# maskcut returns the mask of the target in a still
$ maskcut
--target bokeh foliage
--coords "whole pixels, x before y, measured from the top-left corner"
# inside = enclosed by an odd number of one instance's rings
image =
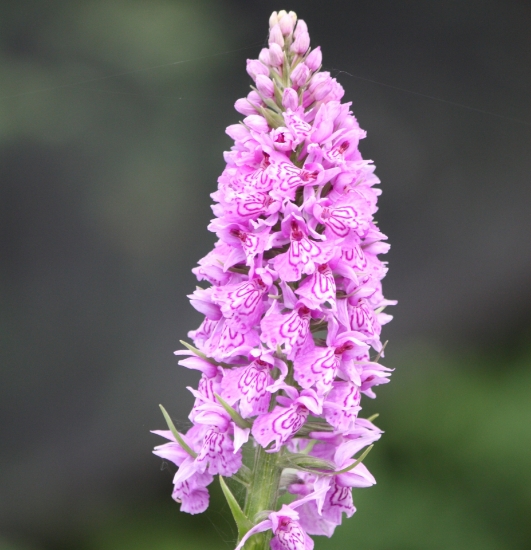
[[[189,269],[211,247],[209,195],[223,166],[222,152],[230,143],[222,128],[239,120],[231,105],[249,89],[244,59],[258,52],[269,10],[294,7],[309,22],[312,38],[324,47],[327,66],[524,120],[529,120],[529,9],[520,1],[337,1],[330,5],[294,0],[291,6],[244,0],[0,0],[0,244],[3,252],[0,279],[0,550],[143,550],[233,548],[234,530],[220,491],[214,487],[210,511],[204,516],[185,516],[170,499],[171,477],[149,453],[158,440],[147,431],[164,426],[156,404],[163,402],[174,416],[184,422],[192,399],[183,388],[195,382],[193,374],[176,368],[172,352],[200,319],[185,300],[195,283]],[[530,320],[529,295],[529,128],[352,77],[346,72],[339,76],[369,137],[363,146],[376,161],[384,190],[378,221],[393,243],[386,295],[399,299],[396,321],[387,329],[403,331],[390,344],[386,365],[397,368],[391,384],[378,390],[379,397],[364,413],[380,412],[378,423],[386,432],[366,461],[379,485],[354,492],[359,512],[342,526],[332,540],[317,539],[316,549],[523,549],[529,547],[531,498],[531,354],[527,344],[502,349],[503,339]],[[414,344],[425,337],[439,346]],[[484,347],[492,333],[501,339]],[[463,334],[471,351],[462,351]]]
[[[494,550],[525,549],[531,536],[531,526],[528,521],[531,504],[531,402],[528,395],[531,382],[531,353],[524,349],[508,360],[480,354],[451,355],[429,347],[418,346],[392,358],[396,368],[392,384],[379,388],[379,399],[367,408],[367,413],[377,410],[381,413],[376,423],[386,431],[366,461],[379,482],[375,487],[353,491],[358,512],[340,527],[332,539],[316,537],[316,549],[417,550]],[[196,516],[181,514],[168,495],[162,500],[127,505],[109,512],[80,531],[71,534],[64,547],[88,550],[169,550],[230,549],[234,547],[235,533],[230,514],[218,487],[214,487],[211,507],[205,515]],[[170,476],[166,475],[169,489]]]

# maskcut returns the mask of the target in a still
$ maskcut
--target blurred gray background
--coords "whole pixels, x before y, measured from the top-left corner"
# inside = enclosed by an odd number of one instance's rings
[[[295,0],[283,5],[267,0],[46,0],[0,0],[0,338],[0,549],[11,549],[232,548],[233,533],[227,511],[215,487],[210,516],[185,518],[170,499],[171,477],[150,450],[159,440],[148,431],[163,426],[157,403],[163,403],[175,418],[185,422],[192,400],[184,386],[195,383],[196,375],[177,366],[172,352],[201,319],[185,298],[195,288],[191,269],[214,243],[206,228],[211,215],[209,196],[223,167],[222,152],[231,146],[223,128],[242,117],[232,109],[234,101],[248,92],[245,58],[256,57],[266,38],[270,11],[291,8],[308,23],[313,45],[322,45],[325,68],[338,77],[368,138],[360,146],[365,157],[375,160],[383,191],[377,221],[392,243],[385,294],[400,301],[384,334],[390,341],[385,364],[397,369],[392,382],[367,409],[380,412],[386,434],[367,461],[380,485],[354,494],[360,510],[332,541],[318,541],[316,549],[337,547],[405,550],[438,548],[528,549],[531,500],[531,345],[531,3],[521,0],[367,0],[320,2]]]

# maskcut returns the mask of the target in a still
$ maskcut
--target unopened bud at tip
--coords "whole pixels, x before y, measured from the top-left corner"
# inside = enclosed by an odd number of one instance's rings
[[[274,95],[274,85],[272,80],[268,77],[264,75],[258,75],[256,81],[257,88],[260,93],[266,98],[272,98]]]
[[[310,52],[305,61],[305,63],[311,71],[315,71],[321,66],[322,62],[322,53],[320,47],[317,47]]]
[[[274,27],[277,23],[278,25],[278,15],[276,11],[274,11],[271,15],[269,21],[269,25],[270,29]]]
[[[296,38],[302,33],[308,33],[308,29],[307,25],[304,20],[300,19],[302,20],[298,20],[294,33],[294,37]]]
[[[254,131],[261,133],[265,133],[269,131],[269,127],[266,119],[262,116],[256,114],[252,115],[246,117],[243,122],[248,128]]]
[[[270,57],[268,48],[263,48],[260,52],[259,56],[258,57],[259,61],[265,65],[269,65],[270,61]]]
[[[256,114],[256,110],[254,106],[245,98],[241,98],[236,101],[234,107],[236,111],[242,114],[247,116],[248,115]]]
[[[303,63],[299,63],[301,64],[297,65],[291,74],[291,80],[294,86],[300,87],[305,85],[310,74],[308,67]]]
[[[295,20],[291,17],[292,16],[284,11],[282,17],[281,14],[282,12],[279,13],[279,25],[283,35],[285,36],[290,35],[293,31],[295,24]]]
[[[252,90],[247,96],[247,100],[252,104],[256,106],[262,106],[263,104],[262,100],[260,96],[256,91]]]
[[[284,44],[284,38],[281,30],[279,24],[276,24],[271,28],[268,41],[269,45],[276,43],[283,48]]]
[[[258,60],[249,60],[248,58],[246,68],[247,72],[252,79],[256,81],[256,77],[260,74],[269,75],[269,68]]]
[[[291,47],[291,51],[299,55],[304,55],[308,49],[310,44],[310,38],[308,32],[304,33],[300,33],[296,38],[294,42]]]
[[[272,43],[268,51],[269,57],[269,64],[274,67],[279,67],[283,64],[284,60],[284,54],[282,49],[277,43]]]
[[[293,111],[297,109],[298,105],[298,97],[297,93],[294,89],[290,88],[286,88],[284,91],[282,101],[283,107],[287,110],[291,110]]]

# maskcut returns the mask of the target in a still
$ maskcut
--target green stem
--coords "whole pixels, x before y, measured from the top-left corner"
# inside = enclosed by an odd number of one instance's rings
[[[261,512],[268,510],[275,510],[277,504],[280,480],[281,473],[282,469],[279,465],[281,452],[273,453],[267,453],[261,446],[257,446],[255,452],[255,457],[251,480],[247,494],[244,510],[245,515],[254,523],[256,523],[255,517]],[[245,550],[270,550],[269,542],[272,535],[271,530],[255,535],[246,543]],[[266,519],[262,516],[261,520]]]

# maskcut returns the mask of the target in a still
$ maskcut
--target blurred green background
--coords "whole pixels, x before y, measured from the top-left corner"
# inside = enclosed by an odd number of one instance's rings
[[[385,364],[396,369],[391,384],[379,388],[377,401],[366,403],[365,415],[377,412],[385,434],[366,461],[379,484],[353,493],[358,512],[329,540],[317,538],[316,549],[526,549],[531,542],[531,247],[531,155],[531,5],[517,0],[407,1],[370,0],[321,2],[297,0],[283,6],[267,0],[47,0],[0,0],[0,550],[144,550],[234,548],[235,531],[217,485],[213,487],[211,508],[204,516],[185,516],[171,499],[171,475],[150,452],[159,441],[149,430],[163,427],[158,402],[184,425],[192,400],[184,388],[197,382],[194,373],[177,367],[172,352],[201,319],[185,298],[195,287],[191,269],[214,242],[207,230],[211,198],[230,141],[223,129],[241,118],[231,106],[249,91],[244,59],[256,57],[267,36],[267,20],[272,9],[293,9],[308,22],[313,44],[323,46],[325,68],[338,77],[368,138],[361,146],[364,156],[375,160],[384,193],[377,219],[392,244],[385,295],[399,300],[395,319],[383,332],[390,341]]]

